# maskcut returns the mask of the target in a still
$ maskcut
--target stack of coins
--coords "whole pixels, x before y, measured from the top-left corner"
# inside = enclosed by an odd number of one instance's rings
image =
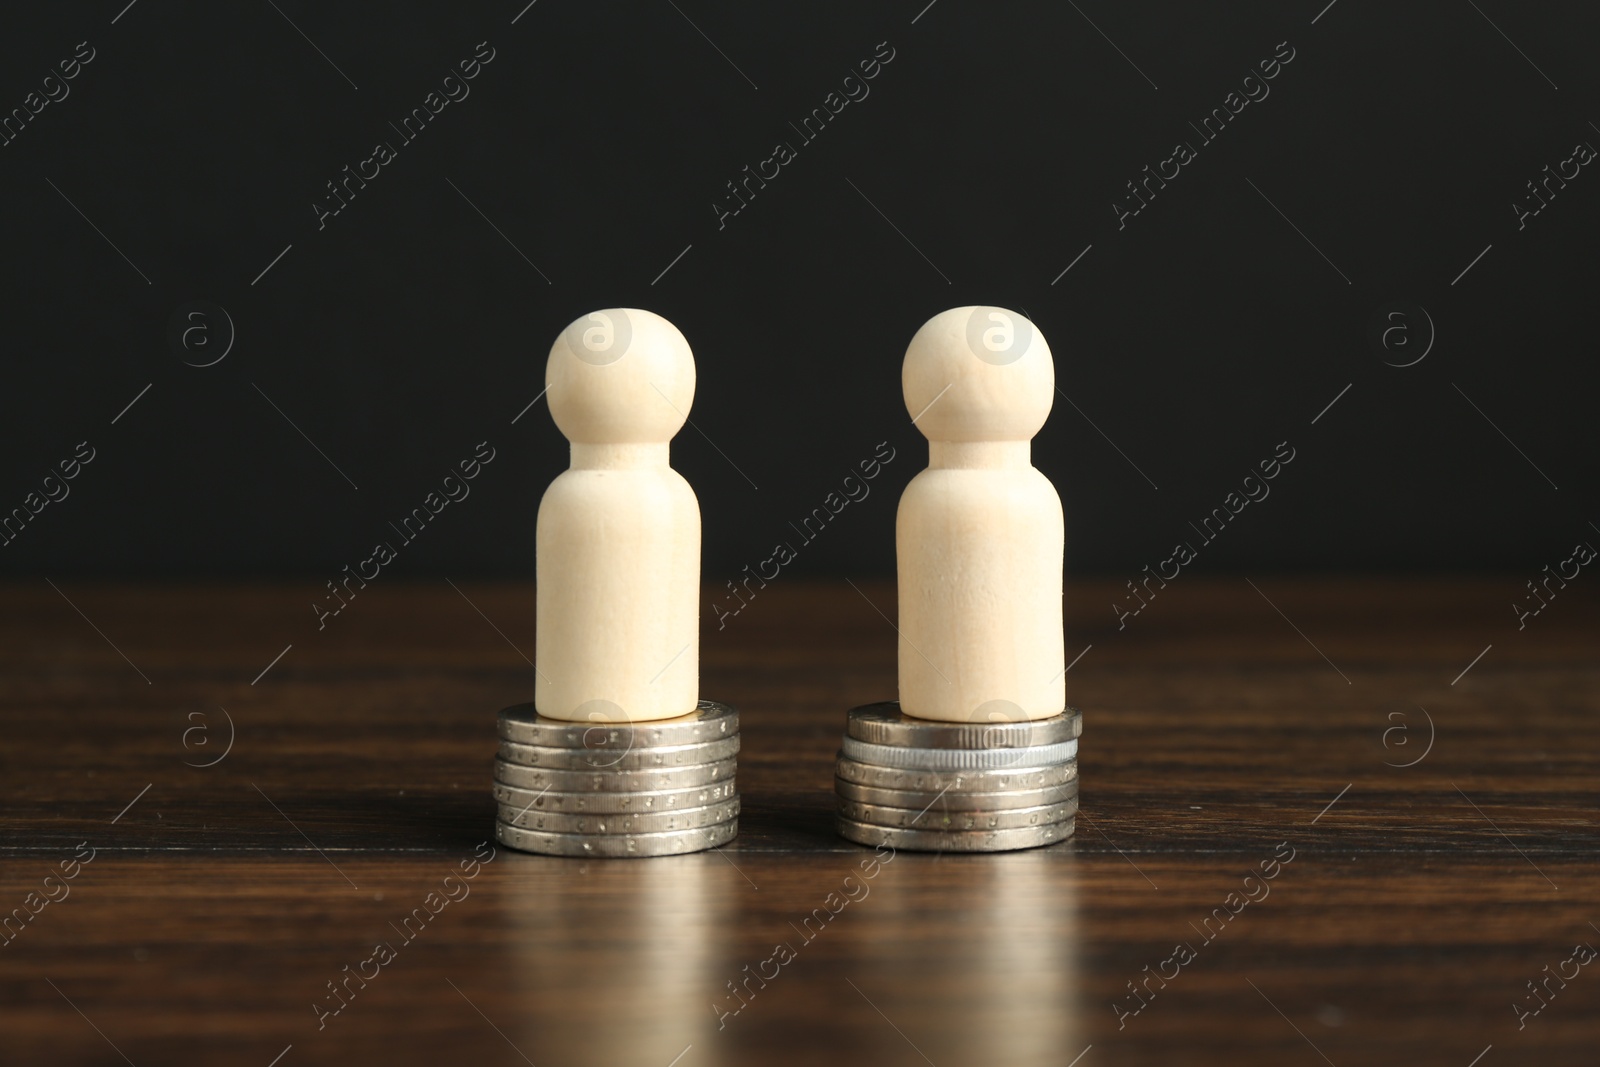
[[[902,713],[896,701],[860,707],[849,711],[846,733],[836,766],[837,829],[842,837],[861,844],[917,851],[986,852],[1036,847],[1062,841],[1073,834],[1078,801],[1077,749],[1082,717],[1075,708],[1043,720],[982,723],[951,723],[916,719]]]
[[[696,711],[683,717],[632,724],[624,722],[570,722],[539,716],[531,703],[508,707],[499,716],[499,755],[495,763],[496,837],[505,846],[524,851],[560,856],[641,857],[689,853],[725,844],[735,838],[740,804],[735,783],[739,735],[738,711],[728,705],[701,700]]]

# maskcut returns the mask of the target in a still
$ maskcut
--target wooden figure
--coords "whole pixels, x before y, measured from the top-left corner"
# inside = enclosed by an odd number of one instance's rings
[[[659,315],[638,309],[609,309],[582,316],[565,330],[551,348],[546,371],[547,401],[556,424],[571,443],[570,467],[551,483],[541,501],[537,522],[537,613],[535,705],[539,715],[568,721],[637,722],[681,716],[696,711],[698,696],[698,611],[702,522],[694,491],[669,464],[669,441],[684,425],[694,397],[696,372],[691,349],[679,330]]]
[[[936,315],[917,331],[906,352],[902,373],[903,397],[916,425],[929,440],[929,465],[904,490],[897,514],[900,707],[909,716],[948,722],[992,722],[1042,719],[1061,714],[1066,708],[1063,615],[1064,519],[1060,500],[1050,481],[1031,465],[1030,442],[1051,411],[1054,389],[1053,359],[1043,336],[1025,316],[999,307],[960,307]]]

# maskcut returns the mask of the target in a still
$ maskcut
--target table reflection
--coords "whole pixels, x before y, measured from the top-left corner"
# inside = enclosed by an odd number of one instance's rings
[[[512,873],[495,898],[502,911],[518,1002],[526,1006],[515,1043],[537,1064],[668,1064],[691,1044],[694,1052],[681,1062],[710,1067],[723,1062],[708,994],[729,968],[724,939],[715,931],[738,925],[738,899],[726,876],[735,873],[713,853],[643,860],[567,860],[513,855]]]
[[[1043,1064],[1061,1067],[1078,1055],[1089,1041],[1080,1019],[1077,883],[1071,855],[1063,849],[987,856],[900,854],[875,882],[873,897],[860,906],[851,979],[859,992],[848,992],[866,1016],[856,1029],[889,1062],[900,1062],[908,1041],[940,1067],[1001,1064],[1013,1067]]]

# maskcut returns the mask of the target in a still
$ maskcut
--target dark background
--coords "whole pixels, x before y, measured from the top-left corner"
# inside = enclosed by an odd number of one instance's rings
[[[792,567],[811,576],[892,574],[894,498],[927,456],[899,396],[899,361],[915,328],[944,307],[989,302],[1027,311],[1051,342],[1063,393],[1033,452],[1066,504],[1069,573],[1128,574],[1156,562],[1283,440],[1297,459],[1200,557],[1202,569],[1521,569],[1556,563],[1597,530],[1593,304],[1600,177],[1587,168],[1519,233],[1511,203],[1581,140],[1598,146],[1594,6],[1484,1],[1178,4],[905,2],[751,5],[709,0],[426,4],[111,0],[10,11],[0,43],[0,111],[12,109],[85,39],[98,55],[0,156],[6,220],[4,389],[0,389],[0,511],[15,507],[84,439],[97,457],[0,555],[5,574],[147,578],[304,575],[312,587],[357,561],[484,439],[497,457],[395,565],[410,577],[532,576],[536,503],[567,457],[542,401],[534,405],[550,343],[570,320],[601,306],[644,306],[677,322],[696,350],[700,391],[673,456],[703,504],[707,581],[758,560],[883,440],[900,456]],[[483,40],[496,58],[320,232],[311,206],[345,165],[353,165]],[[896,57],[750,206],[719,230],[712,203],[884,41]],[[173,312],[197,299],[227,309],[237,339],[214,367],[168,340]],[[1296,56],[1212,145],[1198,146],[1196,123],[1286,40]],[[1200,156],[1120,232],[1110,204],[1184,139]],[[1384,352],[1369,327],[1396,300],[1409,304],[1413,349]],[[1400,369],[1426,342],[1419,305],[1437,330],[1427,358]]]

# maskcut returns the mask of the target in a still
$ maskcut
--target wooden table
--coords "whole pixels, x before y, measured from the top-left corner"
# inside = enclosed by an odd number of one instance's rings
[[[848,706],[894,696],[893,587],[776,583],[703,643],[703,693],[743,709],[741,837],[722,851],[651,861],[578,861],[478,850],[491,833],[496,709],[530,696],[533,596],[529,586],[376,583],[318,631],[310,581],[271,588],[19,586],[5,592],[0,907],[19,910],[0,949],[0,1061],[63,1064],[670,1064],[1286,1064],[1594,1064],[1600,1056],[1600,968],[1570,962],[1578,943],[1599,947],[1600,598],[1581,577],[1520,631],[1510,608],[1524,578],[1352,581],[1184,577],[1117,629],[1118,583],[1074,583],[1068,601],[1069,694],[1084,713],[1078,835],[1056,848],[988,856],[899,854],[883,865],[831,833],[831,763]],[[379,941],[396,947],[386,965],[366,964]],[[461,899],[428,910],[446,885]],[[767,964],[781,942],[794,958]]]

